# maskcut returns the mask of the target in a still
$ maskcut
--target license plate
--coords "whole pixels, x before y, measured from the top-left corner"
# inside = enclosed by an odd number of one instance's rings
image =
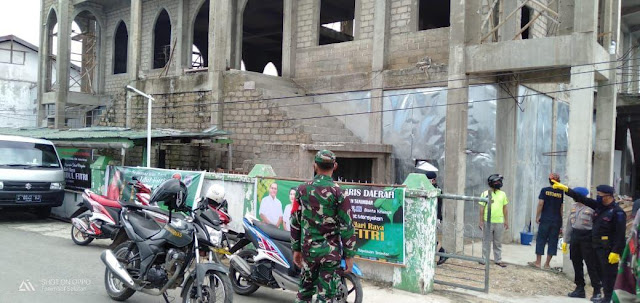
[[[41,202],[41,195],[16,195],[16,201],[19,202],[27,202],[25,203],[34,202]]]

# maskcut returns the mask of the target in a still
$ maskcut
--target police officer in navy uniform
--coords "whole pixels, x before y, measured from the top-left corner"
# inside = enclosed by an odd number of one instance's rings
[[[563,190],[576,201],[594,209],[592,233],[593,244],[600,267],[602,284],[604,293],[604,297],[593,302],[610,302],[612,298],[613,289],[615,282],[620,255],[625,247],[626,219],[626,214],[615,201],[613,196],[614,192],[614,188],[608,185],[600,185],[596,188],[597,192],[597,200],[586,197],[570,189],[565,185],[555,182],[552,188]]]

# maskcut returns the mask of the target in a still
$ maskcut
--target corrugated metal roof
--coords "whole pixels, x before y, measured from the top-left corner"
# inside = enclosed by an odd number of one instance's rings
[[[5,135],[11,135],[45,139],[53,141],[96,141],[101,142],[116,141],[124,139],[129,140],[146,140],[147,136],[146,130],[135,130],[127,128],[109,127],[92,127],[88,128],[63,130],[44,128],[0,128],[0,134]],[[205,139],[229,135],[229,132],[218,130],[214,128],[199,132],[192,132],[169,129],[156,129],[152,130],[152,139],[157,140],[186,139]]]

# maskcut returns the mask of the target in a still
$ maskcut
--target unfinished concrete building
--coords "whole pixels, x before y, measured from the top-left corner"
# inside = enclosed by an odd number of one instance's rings
[[[146,126],[146,100],[125,90],[128,84],[154,96],[152,127],[197,130],[215,127],[231,132],[232,150],[224,150],[206,142],[188,145],[155,145],[152,160],[156,166],[187,169],[248,168],[257,163],[271,164],[280,176],[308,178],[312,175],[311,158],[317,149],[328,148],[338,153],[341,179],[380,183],[401,182],[419,161],[427,161],[440,168],[439,177],[446,192],[479,195],[485,188],[486,176],[497,171],[506,176],[505,190],[511,198],[511,238],[518,239],[520,230],[534,219],[538,190],[547,184],[547,173],[557,170],[570,185],[613,183],[618,59],[628,60],[620,31],[621,0],[543,0],[176,0],[175,0],[42,0],[42,54],[51,54],[55,25],[58,56],[57,83],[51,83],[53,70],[50,55],[41,55],[39,97],[40,111],[55,109],[54,128],[67,128],[65,117],[73,106],[105,107],[101,125],[140,128]],[[478,219],[472,209],[453,201],[446,206],[445,217],[459,232]],[[70,43],[82,41],[80,91],[71,93],[67,65],[71,63]],[[638,94],[637,68],[630,68],[635,90]],[[449,247],[461,247],[457,237],[447,237]],[[262,74],[268,65],[278,76]],[[71,31],[75,19],[80,32]]]

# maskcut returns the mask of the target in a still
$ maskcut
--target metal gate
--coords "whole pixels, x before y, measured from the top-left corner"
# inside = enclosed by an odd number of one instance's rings
[[[461,252],[442,252],[436,251],[437,261],[441,258],[448,258],[446,262],[436,266],[434,283],[449,286],[484,292],[488,293],[489,289],[490,255],[482,256],[482,248],[488,249],[491,244],[488,240],[483,242],[483,238],[487,240],[490,233],[491,224],[487,224],[481,233],[477,225],[470,223],[465,223],[463,230],[456,229],[455,226],[442,223],[440,225],[439,232],[443,234],[446,229],[453,228],[453,233],[455,237],[463,237],[463,248]],[[474,214],[479,214],[480,208],[479,202],[489,202],[487,206],[491,205],[488,198],[484,198],[449,194],[441,194],[440,198],[451,200],[465,201],[465,206],[469,203],[473,203],[471,207]],[[489,207],[487,217],[491,219],[491,207]]]

